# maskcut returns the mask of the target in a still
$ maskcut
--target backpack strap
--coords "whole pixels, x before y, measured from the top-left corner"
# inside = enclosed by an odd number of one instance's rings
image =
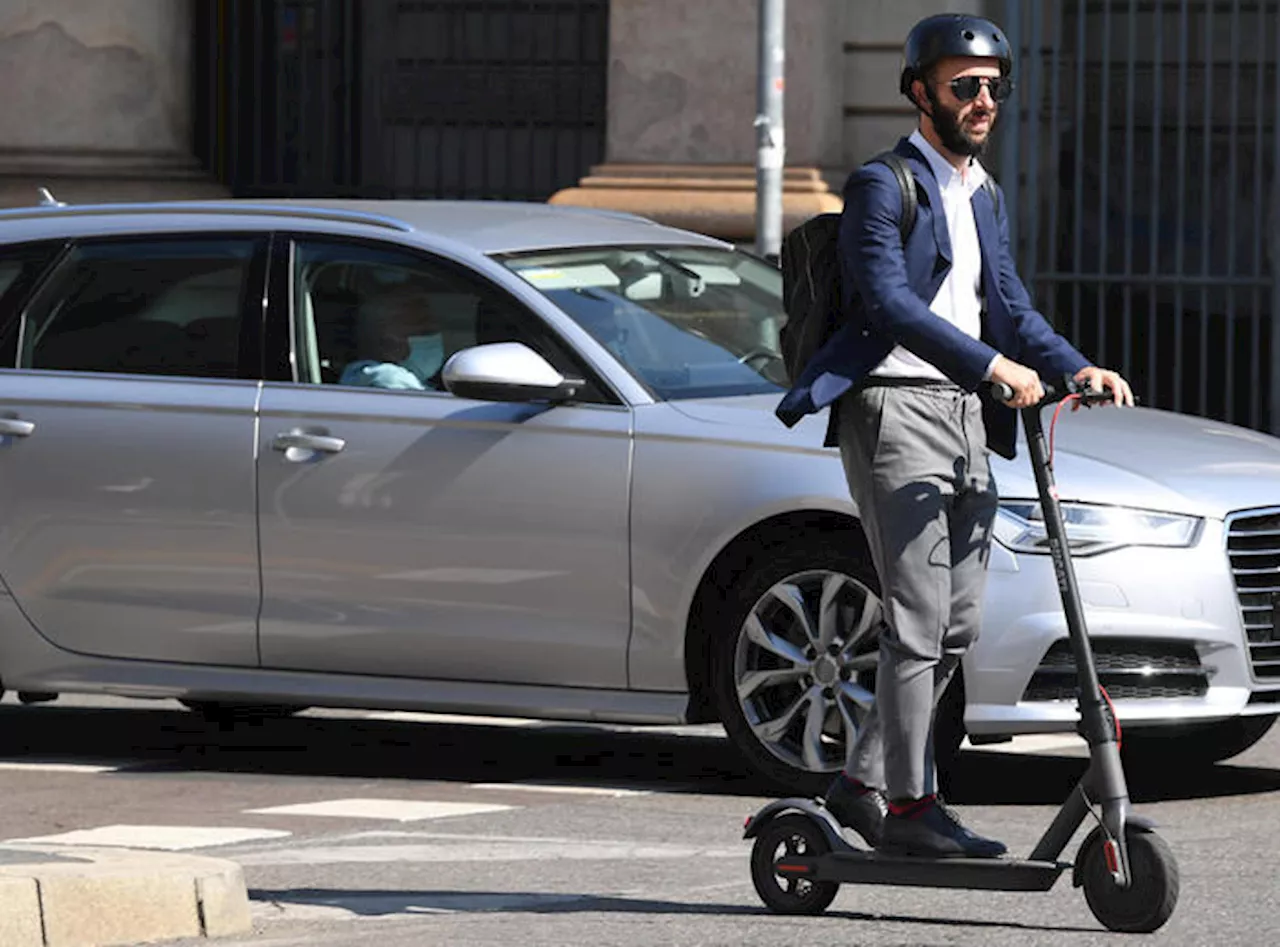
[[[905,159],[893,151],[885,151],[870,160],[884,164],[894,172],[902,192],[903,208],[899,224],[901,239],[905,244],[914,227],[918,201],[915,180],[910,168]]]
[[[893,151],[885,151],[870,160],[884,164],[894,172],[902,192],[903,202],[902,216],[899,222],[900,233],[904,244],[912,231],[915,221],[918,199],[914,177],[906,160]],[[995,215],[998,221],[1001,210],[1000,195],[993,177],[988,173],[983,183],[982,187],[990,197]]]

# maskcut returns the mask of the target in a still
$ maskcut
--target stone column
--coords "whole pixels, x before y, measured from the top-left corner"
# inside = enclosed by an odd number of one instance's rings
[[[594,167],[578,186],[553,195],[550,202],[627,210],[667,223],[734,240],[752,240],[755,228],[756,82],[759,10],[755,0],[614,0],[611,11],[609,101],[606,164]],[[844,26],[848,0],[788,0],[785,107],[786,167],[784,186],[784,231],[813,214],[842,208],[838,187],[843,178],[842,78]]]
[[[37,186],[47,186],[58,199],[69,202],[220,196],[226,192],[205,174],[193,156],[192,3],[187,0],[0,0],[0,184],[0,206],[34,204]]]

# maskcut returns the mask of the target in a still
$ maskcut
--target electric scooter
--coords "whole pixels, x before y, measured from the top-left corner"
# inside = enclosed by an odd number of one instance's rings
[[[795,797],[772,801],[747,820],[743,838],[755,839],[751,855],[751,880],[765,905],[778,914],[817,914],[828,908],[842,883],[1010,891],[1049,891],[1068,868],[1097,921],[1115,932],[1151,933],[1162,927],[1173,913],[1179,893],[1179,870],[1169,845],[1154,832],[1154,822],[1132,813],[1120,753],[1121,730],[1110,702],[1099,683],[1065,531],[1041,414],[1043,407],[1057,403],[1054,419],[1067,401],[1078,400],[1085,407],[1113,400],[1110,392],[1079,388],[1069,377],[1056,384],[1044,384],[1046,395],[1038,405],[1020,409],[1077,672],[1079,729],[1089,746],[1090,766],[1026,858],[929,858],[881,853],[848,842],[837,819],[817,800]],[[1073,864],[1058,858],[1081,826],[1090,816],[1098,823],[1082,842]],[[1012,390],[997,383],[990,386],[991,395],[1001,401],[1012,398]]]

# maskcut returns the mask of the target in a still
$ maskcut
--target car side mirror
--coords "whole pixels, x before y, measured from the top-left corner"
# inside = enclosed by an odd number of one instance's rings
[[[477,400],[507,402],[549,401],[559,402],[571,399],[586,385],[584,379],[563,376],[541,356],[521,342],[504,342],[480,345],[458,351],[446,361],[441,376],[445,388],[455,396]]]

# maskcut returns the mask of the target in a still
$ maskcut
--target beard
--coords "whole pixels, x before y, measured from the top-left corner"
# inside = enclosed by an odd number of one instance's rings
[[[943,106],[932,87],[926,85],[926,94],[931,106],[930,119],[943,145],[954,154],[970,157],[981,157],[986,151],[990,135],[990,130],[982,139],[976,139],[965,131],[958,117],[958,113]],[[993,125],[995,113],[991,112],[990,117]]]

